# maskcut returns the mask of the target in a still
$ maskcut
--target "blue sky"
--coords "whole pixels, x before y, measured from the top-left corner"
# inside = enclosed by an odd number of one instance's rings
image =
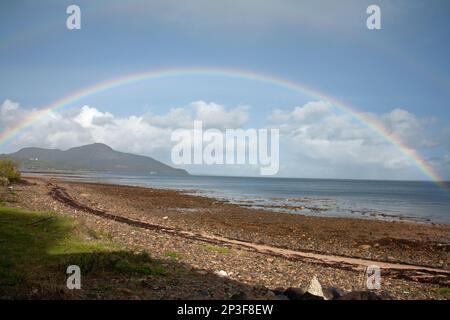
[[[447,0],[417,1],[278,1],[174,1],[6,1],[0,3],[0,103],[7,101],[18,104],[21,112],[41,107],[82,88],[105,80],[140,71],[179,66],[217,66],[265,73],[306,84],[355,107],[358,111],[372,113],[401,132],[403,142],[412,142],[411,147],[424,155],[442,176],[450,178],[449,162],[450,82],[450,4]],[[193,76],[149,81],[112,90],[86,99],[72,106],[75,113],[84,105],[122,119],[133,116],[166,115],[171,108],[185,107],[196,101],[219,104],[229,113],[239,106],[249,106],[245,127],[259,127],[269,123],[275,109],[280,109],[288,114],[298,107],[319,99],[276,87],[243,79]],[[292,168],[301,160],[308,169],[295,171],[298,176],[320,175],[326,165],[326,177],[390,177],[393,169],[381,161],[374,164],[370,161],[355,162],[353,169],[326,158],[323,163],[314,158],[308,159],[307,150],[299,157],[286,153],[286,168]],[[0,152],[9,152],[28,143],[51,147],[67,148],[76,142],[88,142],[97,137],[37,141],[26,139],[26,135],[0,147]],[[65,28],[66,7],[71,4],[79,4],[82,14],[82,30],[70,31]],[[367,30],[366,25],[366,9],[371,3],[381,6],[382,30]],[[397,178],[426,179],[412,166],[396,167]],[[128,151],[138,151],[167,160],[167,152],[141,146]],[[18,117],[8,118],[4,114],[0,130],[7,130]],[[296,124],[294,118],[286,120],[293,129]],[[405,132],[405,118],[413,122]],[[192,168],[196,172],[208,172],[208,168]],[[407,111],[393,115],[393,110]],[[59,132],[53,131],[47,134],[56,136]],[[74,116],[65,109],[66,117]],[[366,176],[367,168],[374,172]],[[414,145],[419,140],[428,142]]]

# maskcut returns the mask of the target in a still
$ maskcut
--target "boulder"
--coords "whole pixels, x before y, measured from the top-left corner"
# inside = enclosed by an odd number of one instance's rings
[[[311,281],[306,291],[312,295],[320,297],[325,298],[322,288],[322,286],[318,280],[316,276],[314,276]]]
[[[240,291],[242,292],[239,292],[235,294],[234,294],[229,298],[232,300],[249,300],[249,299],[248,295],[244,292]]]
[[[276,294],[275,296],[275,300],[291,300],[284,294]]]
[[[302,300],[302,298],[306,291],[304,289],[300,288],[289,287],[283,294],[289,298],[289,300]]]
[[[336,299],[339,300],[392,300],[392,299],[389,295],[385,293],[377,294],[375,292],[369,291],[354,291],[346,294]]]
[[[253,287],[251,293],[256,296],[258,297],[262,297],[265,299],[270,299],[275,297],[275,296],[274,292],[267,288],[267,287],[260,285],[258,286]]]
[[[284,294],[285,290],[283,287],[278,287],[272,290],[275,295],[277,295]]]
[[[335,300],[339,298],[344,294],[340,289],[333,287],[322,287],[322,289],[324,296],[325,300]]]
[[[304,292],[306,293],[302,296],[301,300],[325,300],[323,296],[319,296],[311,294],[310,292]]]
[[[296,288],[292,287],[288,288],[283,294],[291,300],[327,300],[334,296],[335,292],[331,291],[326,293],[327,295],[324,294],[322,286],[318,280],[316,276],[314,276],[310,283],[307,287]],[[282,295],[280,288],[274,290],[275,295]]]
[[[295,287],[291,287],[285,290],[281,287],[276,288],[271,291],[275,294],[276,299],[283,300],[287,299],[292,300],[336,300],[340,298],[344,295],[343,291],[335,287],[323,287],[316,276],[314,276],[308,286]]]

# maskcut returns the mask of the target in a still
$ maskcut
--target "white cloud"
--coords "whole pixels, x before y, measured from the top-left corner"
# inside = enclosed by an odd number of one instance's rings
[[[190,128],[194,120],[192,117],[192,112],[188,108],[179,107],[175,108],[171,108],[168,113],[163,115],[159,115],[147,114],[142,117],[148,123],[155,126],[160,127],[165,127],[174,129],[181,128]]]
[[[3,116],[5,116],[12,111],[14,111],[18,109],[19,108],[19,104],[10,100],[5,100],[1,106],[0,107],[0,114]]]
[[[216,128],[220,129],[231,128],[239,128],[243,126],[248,120],[248,113],[249,107],[243,106],[239,106],[228,111],[221,105],[214,103],[207,103],[203,101],[197,101],[190,104],[195,109],[196,113],[196,119],[203,121],[204,127],[207,128]]]
[[[303,123],[318,120],[323,117],[329,114],[331,105],[330,107],[329,103],[319,101],[308,102],[308,103],[301,107],[295,107],[292,111],[286,112],[277,108],[270,117],[269,121],[276,122],[290,122],[294,121]]]
[[[170,139],[172,131],[179,128],[191,128],[194,120],[203,120],[206,127],[215,127],[219,129],[244,125],[248,118],[247,107],[239,107],[228,109],[221,105],[202,101],[196,101],[184,107],[172,108],[166,114],[158,115],[147,114],[119,117],[107,112],[102,112],[91,106],[85,106],[71,110],[67,110],[60,112],[48,112],[39,117],[35,122],[20,135],[11,142],[10,151],[14,151],[22,147],[34,146],[64,149],[90,143],[99,142],[107,144],[118,150],[158,156],[168,161],[168,156],[172,143]],[[31,112],[37,111],[22,108],[16,103],[7,100],[0,106],[0,132],[5,131],[19,123]]]
[[[378,122],[394,136],[398,138],[403,143],[413,148],[432,148],[438,146],[439,142],[435,139],[437,138],[430,133],[430,128],[436,124],[437,120],[433,118],[419,118],[409,111],[399,108],[395,108],[391,112],[383,114],[379,116],[374,114],[365,114],[365,116]]]
[[[356,171],[360,170],[364,176],[374,178],[390,178],[400,170],[404,174],[418,174],[417,178],[423,178],[414,167],[413,163],[396,147],[390,143],[369,127],[362,124],[352,116],[334,109],[329,104],[319,101],[307,103],[303,106],[294,108],[286,111],[277,110],[269,117],[270,127],[280,127],[282,148],[290,151],[285,171],[295,171],[298,175],[309,176],[311,171],[316,172],[315,168],[334,168],[334,176],[343,178],[355,175]],[[395,109],[383,115],[367,114],[362,115],[381,124],[390,132],[411,148],[435,147],[438,143],[430,138],[427,128],[430,119],[420,119],[413,114],[403,109]]]
[[[424,176],[415,168],[410,159],[368,127],[363,125],[348,114],[340,112],[325,102],[315,101],[287,110],[275,110],[269,117],[267,127],[280,128],[280,174],[284,176],[354,178],[379,178],[420,179]],[[170,138],[173,130],[181,128],[192,128],[193,120],[202,120],[205,128],[216,128],[220,129],[246,127],[250,118],[250,108],[241,106],[230,108],[211,102],[197,101],[185,106],[173,108],[162,114],[151,114],[119,116],[89,106],[85,106],[57,112],[46,112],[7,145],[7,149],[3,146],[1,152],[11,152],[23,147],[33,146],[64,149],[85,144],[97,142],[105,143],[120,151],[149,155],[170,164],[170,153],[173,143]],[[438,126],[433,119],[423,119],[403,109],[395,109],[382,115],[364,114],[383,125],[412,148],[422,151],[432,145],[426,141],[432,141],[434,146],[438,145],[444,151],[431,157],[430,163],[445,174],[450,175],[448,167],[450,147],[445,140],[446,135],[430,135],[428,128]],[[0,105],[0,132],[6,131],[37,110],[23,108],[17,103],[7,100]],[[216,174],[249,174],[256,171],[249,166],[243,167],[195,166],[186,168],[192,172]]]
[[[106,112],[106,113],[101,112],[94,108],[87,106],[83,106],[80,113],[74,118],[74,121],[79,124],[84,128],[88,128],[96,126],[101,126],[111,124],[114,120],[114,116],[110,113]]]
[[[24,113],[20,107],[19,103],[14,102],[10,100],[6,100],[1,104],[0,109],[0,128],[7,128],[11,126],[17,119],[18,118],[22,118],[24,115]]]

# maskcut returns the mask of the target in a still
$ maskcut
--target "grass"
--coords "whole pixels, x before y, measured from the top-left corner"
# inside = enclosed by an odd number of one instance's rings
[[[232,251],[231,250],[230,248],[213,245],[206,244],[208,245],[202,245],[203,249],[204,249],[211,252],[216,252],[222,254],[228,254]]]
[[[65,287],[67,265],[78,265],[81,270],[82,277],[101,278],[138,276],[147,275],[165,275],[166,271],[163,265],[158,261],[154,260],[145,252],[137,253],[126,251],[119,245],[111,241],[105,240],[101,236],[92,238],[93,232],[81,227],[71,218],[47,212],[32,212],[16,209],[0,207],[0,297],[13,297],[19,293],[23,296],[27,294],[31,287],[41,286],[52,287]]]
[[[450,299],[450,288],[446,287],[441,287],[437,289],[437,292],[441,295],[448,299],[449,297]]]
[[[177,260],[177,261],[182,259],[182,255],[179,253],[175,251],[168,251],[164,253],[164,257],[165,256],[173,260]]]
[[[87,228],[87,230],[86,232],[89,237],[96,240],[103,240],[112,241],[113,239],[112,235],[106,232],[102,231],[92,230],[94,229]]]

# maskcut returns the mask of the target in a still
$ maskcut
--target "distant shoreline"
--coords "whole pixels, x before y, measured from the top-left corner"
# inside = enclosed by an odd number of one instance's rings
[[[203,174],[189,174],[188,177],[207,177],[230,178],[234,178],[241,179],[239,178],[260,179],[279,179],[294,180],[299,179],[303,180],[320,181],[327,181],[329,180],[342,181],[381,182],[412,182],[425,183],[436,184],[436,182],[431,180],[412,180],[394,179],[390,180],[382,179],[369,179],[347,178],[321,178],[299,177],[290,177],[268,176],[245,176],[225,175]],[[106,173],[115,174],[133,174],[133,172],[106,172],[100,171],[78,170],[27,170],[21,170],[25,174],[44,174],[48,175],[55,174],[68,175],[91,174],[102,174]],[[450,185],[450,181],[445,180],[443,181],[439,181],[439,183],[448,184]],[[167,175],[153,175],[158,176],[164,177]],[[134,174],[142,174],[141,172],[137,172]]]
[[[185,177],[162,176],[158,175],[150,176],[139,174],[134,175],[128,173],[118,174],[101,172],[36,171],[24,173],[26,175],[40,177],[58,177],[65,180],[83,182],[95,182],[154,188],[166,190],[178,190],[192,194],[210,197],[220,201],[227,201],[247,208],[304,215],[363,219],[367,220],[402,221],[431,224],[450,224],[447,207],[450,211],[450,197],[446,197],[433,183],[387,181],[385,186],[384,181],[369,181],[366,185],[364,180],[340,180],[306,179],[288,179],[268,180],[267,184],[251,178],[241,177],[211,176],[198,176],[192,175]],[[284,188],[272,194],[266,192],[266,190],[274,190],[278,188]],[[380,193],[380,188],[385,188],[394,192],[388,192]],[[426,197],[422,196],[422,189],[429,193]],[[341,185],[348,189],[341,190]],[[431,193],[437,193],[430,198]],[[310,186],[317,186],[310,190]]]

